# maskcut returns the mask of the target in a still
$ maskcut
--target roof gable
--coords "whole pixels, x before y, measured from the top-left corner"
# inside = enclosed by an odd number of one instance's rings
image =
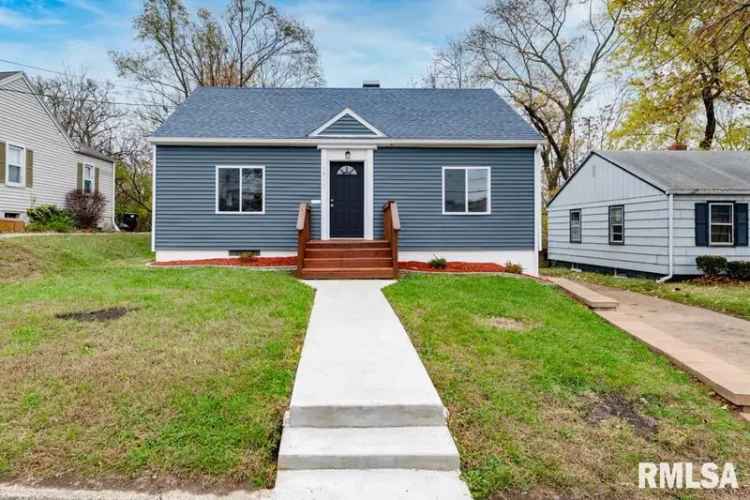
[[[310,134],[311,137],[385,137],[383,133],[373,126],[363,118],[347,107]]]

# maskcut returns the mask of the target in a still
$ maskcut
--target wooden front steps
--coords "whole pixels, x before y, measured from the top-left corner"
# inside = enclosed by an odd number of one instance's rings
[[[311,279],[387,279],[394,278],[396,274],[394,269],[389,242],[384,240],[367,241],[361,240],[330,240],[326,241],[313,240],[306,242],[304,254],[304,264],[299,272],[300,278]]]

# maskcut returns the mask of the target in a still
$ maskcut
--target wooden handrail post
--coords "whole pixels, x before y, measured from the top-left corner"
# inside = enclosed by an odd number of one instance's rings
[[[394,277],[398,277],[399,270],[398,255],[398,250],[400,226],[400,221],[397,204],[395,201],[391,200],[386,202],[383,208],[384,218],[384,237],[390,244],[392,262],[394,274]]]
[[[297,273],[300,277],[304,266],[306,244],[310,239],[311,229],[310,227],[311,223],[310,204],[306,202],[302,202],[299,206],[297,222],[296,227],[298,235],[297,256]]]

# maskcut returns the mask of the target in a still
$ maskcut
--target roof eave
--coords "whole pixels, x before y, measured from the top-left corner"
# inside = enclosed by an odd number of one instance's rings
[[[152,136],[147,139],[153,145],[163,145],[238,146],[307,146],[312,147],[329,144],[334,145],[343,143],[357,145],[432,147],[473,147],[534,148],[547,142],[542,139],[494,139],[490,140],[470,139],[409,139],[387,138],[342,138],[324,137],[292,139],[288,138],[219,138],[168,137]]]

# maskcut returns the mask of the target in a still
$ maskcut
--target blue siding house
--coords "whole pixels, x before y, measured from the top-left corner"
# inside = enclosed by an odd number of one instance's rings
[[[324,88],[296,89],[198,88],[149,139],[154,147],[154,195],[153,248],[159,261],[217,258],[251,252],[264,256],[297,256],[308,277],[343,277],[342,265],[351,277],[376,277],[384,267],[397,267],[398,260],[428,261],[436,255],[451,260],[521,264],[526,272],[536,274],[540,232],[540,179],[537,149],[542,142],[540,136],[492,90],[448,89],[388,89],[374,87],[342,89]]]

